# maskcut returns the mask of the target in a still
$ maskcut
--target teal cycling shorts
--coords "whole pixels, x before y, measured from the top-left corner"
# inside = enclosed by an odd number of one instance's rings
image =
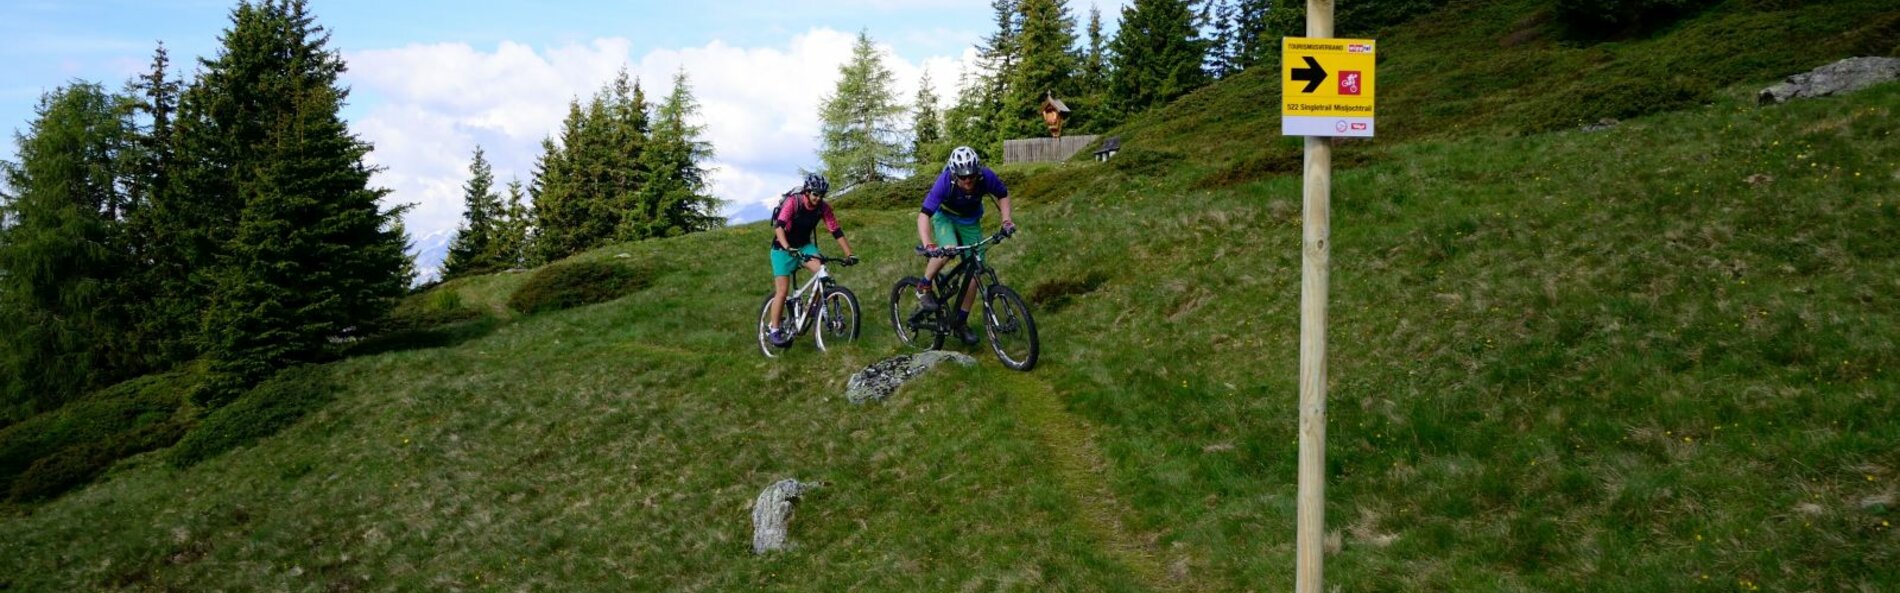
[[[933,237],[939,245],[944,247],[974,245],[983,239],[983,233],[979,223],[964,223],[953,220],[940,210],[931,217]]]
[[[790,276],[801,263],[795,257],[781,249],[772,248],[770,255],[773,272],[775,276]],[[815,244],[808,244],[799,248],[798,252],[813,256],[821,255]]]

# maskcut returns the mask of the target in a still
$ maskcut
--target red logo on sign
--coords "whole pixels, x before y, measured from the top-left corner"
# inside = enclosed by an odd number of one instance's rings
[[[1367,129],[1368,125],[1364,123],[1351,123],[1351,129],[1357,131],[1362,131]]]
[[[1356,96],[1361,94],[1360,77],[1360,71],[1340,71],[1338,78],[1338,93],[1341,95],[1352,95]]]

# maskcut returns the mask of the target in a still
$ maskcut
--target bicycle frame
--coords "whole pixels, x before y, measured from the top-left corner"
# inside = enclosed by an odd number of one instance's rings
[[[820,269],[809,279],[795,291],[788,293],[785,300],[786,306],[781,315],[790,314],[792,322],[789,327],[794,328],[794,333],[802,333],[808,330],[810,322],[816,317],[824,287],[833,283],[827,268],[821,263]],[[798,270],[803,268],[802,264],[794,270],[791,280],[796,283]],[[790,306],[797,302],[800,306]],[[804,302],[808,297],[810,302]]]

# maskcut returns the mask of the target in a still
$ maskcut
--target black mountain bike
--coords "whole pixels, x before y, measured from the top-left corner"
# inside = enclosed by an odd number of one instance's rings
[[[1039,339],[1031,312],[1017,293],[1001,283],[994,268],[988,265],[985,254],[989,246],[1008,238],[1007,233],[999,233],[973,245],[943,248],[923,255],[954,257],[958,260],[953,268],[939,275],[931,290],[940,306],[934,311],[921,311],[917,288],[924,281],[916,277],[904,277],[891,288],[891,319],[898,339],[907,346],[919,349],[940,349],[947,337],[956,331],[953,311],[961,304],[964,287],[974,279],[977,293],[983,302],[982,320],[990,346],[1001,362],[1011,370],[1026,371],[1034,367],[1039,356]]]
[[[816,328],[815,342],[819,351],[825,351],[828,346],[854,341],[859,337],[861,316],[857,297],[848,289],[836,283],[826,268],[821,266],[820,270],[806,283],[787,295],[782,315],[782,327],[796,337]],[[766,357],[773,357],[791,346],[791,341],[784,347],[775,346],[768,337],[770,305],[775,295],[769,293],[762,303],[757,330],[757,339],[762,352]],[[837,263],[848,265],[845,259],[802,254],[797,254],[799,263],[814,259],[824,264]],[[801,265],[795,268],[790,282],[797,286],[798,272],[804,269]]]

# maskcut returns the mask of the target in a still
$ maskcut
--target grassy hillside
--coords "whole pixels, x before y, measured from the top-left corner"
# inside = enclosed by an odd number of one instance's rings
[[[889,283],[921,266],[909,253],[915,215],[872,198],[840,214],[867,264],[837,271],[868,308],[863,343],[820,355],[806,341],[778,361],[759,357],[750,332],[765,278],[765,230],[757,225],[596,251],[581,260],[639,262],[654,274],[638,293],[602,304],[524,317],[503,307],[527,275],[477,277],[437,289],[487,316],[430,339],[390,342],[322,369],[335,401],[280,434],[181,471],[152,453],[125,461],[92,487],[0,517],[0,590],[279,590],[1268,591],[1292,585],[1299,264],[1299,188],[1262,95],[1278,84],[1256,71],[1197,94],[1122,131],[1130,148],[1112,164],[1074,163],[1011,172],[1024,235],[995,251],[1004,278],[1037,305],[1045,362],[1029,375],[996,364],[941,370],[882,404],[852,407],[841,396],[848,374],[897,351],[883,315]],[[1635,118],[1596,134],[1476,118],[1467,129],[1415,102],[1420,123],[1377,141],[1344,144],[1334,182],[1328,581],[1346,590],[1615,591],[1892,590],[1900,587],[1900,512],[1900,240],[1900,84],[1843,97],[1757,109],[1749,92],[1778,75],[1751,74],[1708,89],[1686,109]],[[749,553],[749,503],[766,484],[783,477],[822,482],[793,520],[794,550],[758,559]],[[1389,41],[1394,118],[1432,71]],[[1876,22],[1884,3],[1807,5],[1820,19],[1844,10]],[[1647,44],[1745,13],[1714,11]],[[1450,12],[1393,35],[1429,40]],[[1551,41],[1550,55],[1581,51],[1644,53],[1639,45],[1571,49]],[[1477,17],[1528,2],[1454,4]]]

